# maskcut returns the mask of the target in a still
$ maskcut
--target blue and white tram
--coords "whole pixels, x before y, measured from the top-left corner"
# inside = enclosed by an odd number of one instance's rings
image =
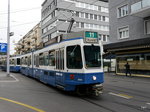
[[[16,56],[14,57],[10,57],[10,71],[13,72],[20,72],[20,56]]]
[[[62,89],[66,91],[73,91],[77,90],[80,93],[85,92],[89,93],[93,93],[97,95],[102,92],[102,84],[104,81],[103,75],[102,54],[103,48],[101,44],[98,40],[97,34],[96,32],[82,32],[80,37],[78,33],[76,33],[65,35],[63,35],[62,39],[57,39],[61,42],[52,44],[40,50],[34,52],[32,58],[33,56],[33,77],[35,77],[44,82]],[[86,34],[84,33],[89,33],[89,35],[87,34],[88,37],[84,37],[86,36]],[[91,35],[96,36],[94,37],[89,37]]]
[[[66,91],[77,91],[78,93],[82,93],[93,94],[97,96],[101,93],[103,88],[102,84],[104,81],[104,79],[102,59],[103,46],[102,45],[99,41],[97,32],[93,32],[84,31],[80,32],[79,32],[67,34],[52,39],[53,42],[50,42],[51,44],[44,48],[30,53],[26,54],[20,56],[20,69],[21,73],[25,75],[30,76],[50,85],[60,88]]]
[[[0,69],[4,71],[6,71],[6,56],[1,56],[0,59]]]
[[[32,63],[32,52],[30,53],[28,53],[20,56],[20,60],[21,60],[20,64],[21,68],[20,66],[20,72],[25,75],[28,76],[32,76],[32,72],[33,68]]]
[[[9,60],[10,62],[10,72],[20,72],[20,56],[14,56],[9,58],[11,59]],[[7,67],[7,58],[8,57],[4,56],[0,58],[0,65],[1,67],[0,68],[1,70],[6,71]]]

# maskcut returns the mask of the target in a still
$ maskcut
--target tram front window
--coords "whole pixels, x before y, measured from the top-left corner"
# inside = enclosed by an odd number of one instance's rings
[[[98,46],[84,46],[85,60],[86,66],[87,68],[92,67],[101,67],[101,56],[100,47]]]
[[[72,69],[82,69],[83,67],[81,53],[81,47],[78,45],[74,45],[76,46],[68,46],[67,49],[67,68]]]

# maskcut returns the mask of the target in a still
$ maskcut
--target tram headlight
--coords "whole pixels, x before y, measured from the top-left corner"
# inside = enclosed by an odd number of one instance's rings
[[[96,80],[98,78],[95,76],[93,76],[93,80]]]

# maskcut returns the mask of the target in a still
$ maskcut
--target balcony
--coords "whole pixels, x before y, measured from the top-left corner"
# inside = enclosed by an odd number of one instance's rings
[[[142,0],[138,2],[131,5],[131,14],[132,16],[136,16],[144,18],[150,16],[150,0]]]

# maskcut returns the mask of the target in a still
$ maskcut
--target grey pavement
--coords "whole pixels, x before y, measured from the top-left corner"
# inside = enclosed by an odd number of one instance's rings
[[[104,90],[103,94],[99,97],[97,98],[90,96],[80,96],[68,94],[67,92],[63,92],[57,89],[39,82],[39,81],[33,79],[22,75],[18,73],[11,73],[11,77],[13,80],[17,80],[18,78],[18,81],[12,81],[7,79],[11,79],[7,77],[6,72],[0,71],[0,77],[5,79],[5,81],[0,81],[0,112],[144,112],[150,112],[150,95],[149,97],[150,91],[150,83],[149,78],[133,77],[135,76],[129,77],[124,76],[126,75],[115,75],[115,73],[105,73],[104,76]],[[28,107],[32,107],[31,108],[27,108],[27,104],[28,105],[30,105]],[[38,111],[34,111],[35,107]],[[17,101],[18,103],[14,103],[14,101]],[[21,106],[20,103],[24,103]],[[44,111],[39,111],[42,110]]]
[[[0,71],[0,82],[5,81],[16,81],[15,77],[11,75],[11,72],[9,76],[8,76],[6,72]]]

